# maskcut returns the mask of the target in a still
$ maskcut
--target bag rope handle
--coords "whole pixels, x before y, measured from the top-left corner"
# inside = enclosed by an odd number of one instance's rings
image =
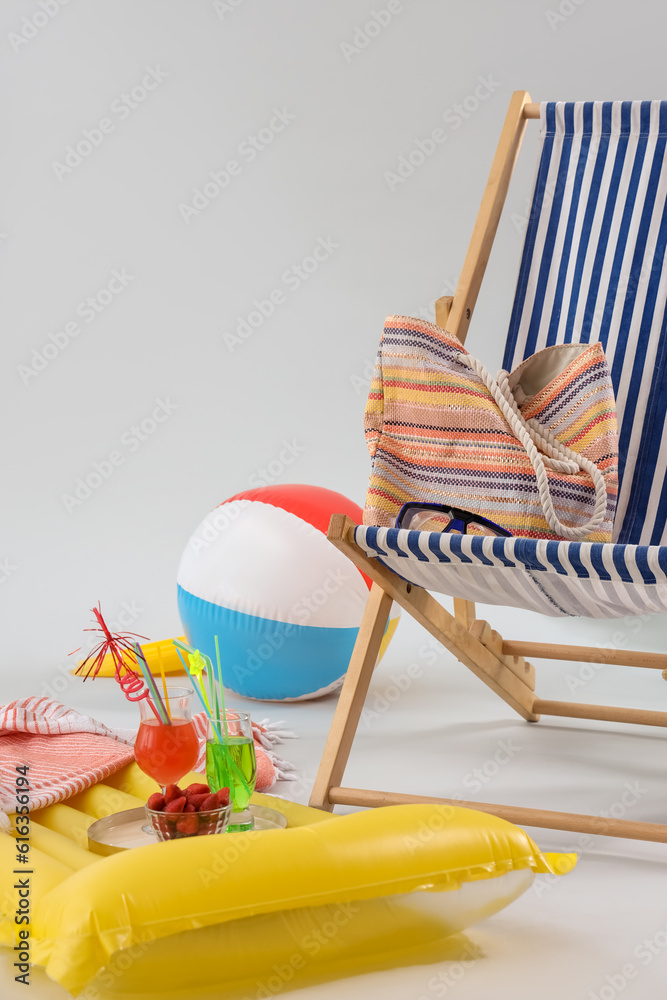
[[[489,390],[514,434],[524,447],[536,475],[539,497],[546,520],[551,530],[569,540],[578,541],[597,529],[604,519],[607,505],[606,485],[602,474],[595,463],[567,447],[549,430],[543,426],[533,417],[529,422],[521,414],[508,381],[509,377],[505,370],[498,371],[497,381],[476,358],[466,354],[458,354],[457,359],[477,374]],[[560,473],[573,474],[582,469],[590,476],[595,488],[596,500],[593,514],[586,524],[576,527],[563,524],[556,514],[550,492],[546,466]]]

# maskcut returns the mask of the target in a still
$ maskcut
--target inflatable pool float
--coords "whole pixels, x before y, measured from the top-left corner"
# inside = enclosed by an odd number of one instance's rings
[[[138,997],[191,997],[195,989],[214,988],[221,997],[271,996],[279,990],[393,966],[440,961],[451,956],[450,936],[500,910],[526,890],[538,873],[564,874],[575,865],[575,855],[542,854],[526,833],[508,822],[480,812],[435,804],[393,806],[339,817],[268,795],[256,795],[254,801],[286,814],[288,829],[190,838],[154,844],[103,857],[88,851],[87,830],[93,821],[117,811],[141,805],[156,786],[133,763],[107,780],[66,801],[31,814],[30,851],[31,904],[27,946],[30,961],[74,995],[85,989],[86,1000]],[[0,835],[0,944],[12,949],[18,942],[15,840]]]

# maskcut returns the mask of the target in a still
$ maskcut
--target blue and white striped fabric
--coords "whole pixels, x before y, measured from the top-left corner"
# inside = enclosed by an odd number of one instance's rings
[[[551,103],[541,105],[541,153],[503,365],[509,370],[538,350],[557,343],[601,341],[610,363],[619,417],[620,484],[614,541],[644,545],[667,544],[667,380],[665,376],[667,275],[664,252],[667,245],[667,167],[664,159],[667,139],[667,102]]]
[[[645,546],[457,535],[445,533],[365,526],[356,526],[355,541],[369,556],[377,558],[401,577],[428,590],[482,603],[518,607],[555,617],[572,616],[598,618],[613,618],[667,611],[667,546]]]

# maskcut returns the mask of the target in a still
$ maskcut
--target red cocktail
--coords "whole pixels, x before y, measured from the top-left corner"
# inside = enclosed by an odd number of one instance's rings
[[[168,688],[172,724],[166,725],[159,721],[147,698],[139,701],[141,720],[134,746],[135,759],[139,767],[162,786],[177,782],[195,766],[199,752],[199,741],[191,717],[191,704],[192,690],[184,688]]]

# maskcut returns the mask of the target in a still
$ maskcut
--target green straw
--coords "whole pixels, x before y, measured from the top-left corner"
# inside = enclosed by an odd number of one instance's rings
[[[189,676],[193,674],[193,667],[197,664],[198,668],[197,672],[206,709],[217,739],[221,742],[217,693],[213,681],[213,667],[209,656],[189,645],[175,638],[173,642],[180,656],[180,650],[186,651],[190,665],[189,669],[185,663],[182,656],[180,658]],[[202,676],[205,667],[206,676],[210,694],[210,702],[206,692],[206,685]],[[204,668],[199,664],[204,663]]]
[[[228,740],[229,736],[226,716],[226,712],[222,679],[220,658],[218,636],[214,635],[217,669],[217,677],[220,693],[220,698],[222,709],[222,717],[225,739]]]
[[[178,647],[176,651],[183,665],[185,671],[192,681],[195,692],[199,698],[206,714],[212,725],[212,730],[217,741],[221,742],[218,732],[217,732],[205,694],[205,690],[200,679],[190,671]]]
[[[205,662],[207,675],[210,691],[210,706],[206,703],[206,689],[203,681],[200,676],[201,692],[195,688],[210,721],[217,742],[222,745],[227,773],[235,773],[247,792],[251,789],[241,769],[232,759],[228,744],[229,735],[223,689],[218,636],[215,640],[217,671],[213,667],[210,657],[180,640],[174,639],[173,643],[188,675],[194,680],[192,669],[192,661],[195,657],[200,658]],[[180,650],[187,653],[191,664],[190,669],[186,664]],[[224,740],[220,726],[221,721],[224,732]],[[222,708],[222,718],[220,718],[220,704]],[[215,704],[215,717],[212,711]]]

